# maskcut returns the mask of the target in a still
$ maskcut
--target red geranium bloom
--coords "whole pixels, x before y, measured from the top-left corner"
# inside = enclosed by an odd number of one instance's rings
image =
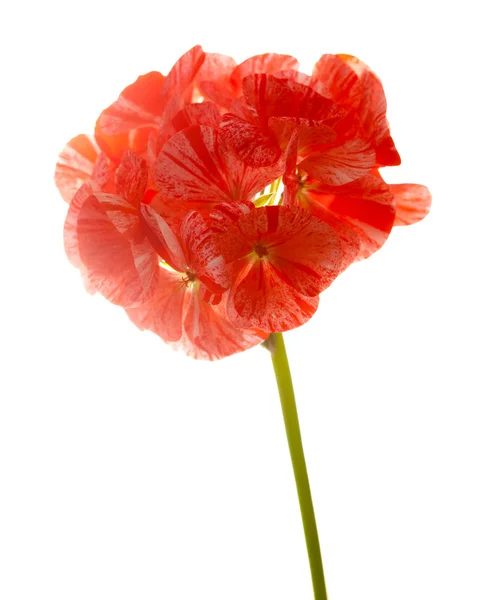
[[[225,263],[212,239],[207,225],[199,214],[193,211],[185,215],[176,236],[165,220],[148,205],[142,202],[147,180],[147,168],[142,158],[128,151],[123,157],[115,175],[115,193],[93,192],[87,183],[80,189],[71,203],[65,228],[66,250],[71,261],[80,269],[89,290],[99,292],[112,302],[126,308],[129,316],[140,328],[152,330],[167,342],[177,342],[189,355],[199,358],[219,358],[248,348],[261,342],[267,334],[235,328],[226,317],[225,305],[217,306],[231,284]]]
[[[357,259],[366,258],[381,247],[386,240],[395,222],[396,208],[392,192],[376,170],[367,174],[360,178],[342,185],[327,185],[316,179],[301,169],[301,163],[297,163],[297,132],[295,132],[287,148],[284,181],[285,185],[284,204],[301,206],[331,225],[339,235],[343,251],[343,270]]]
[[[183,109],[192,96],[195,83],[195,78],[205,59],[205,54],[200,46],[196,46],[179,59],[166,78],[158,72],[151,72],[141,76],[133,83],[124,89],[117,100],[109,107],[103,111],[97,121],[94,136],[80,135],[72,139],[61,153],[55,172],[55,181],[64,199],[69,203],[82,183],[89,182],[104,185],[107,172],[116,169],[125,151],[130,150],[140,153],[150,162],[154,161],[155,143],[161,129],[173,130],[172,119]],[[152,136],[152,145],[148,145]],[[101,172],[97,173],[97,165]]]
[[[328,287],[341,270],[342,253],[340,241],[335,231],[328,225],[308,212],[297,207],[269,206],[255,209],[252,204],[238,204],[218,206],[212,214],[212,223],[222,254],[232,270],[232,284],[228,305],[228,313],[233,322],[241,327],[257,327],[267,331],[284,331],[301,325],[313,315],[318,305],[318,294]]]
[[[250,58],[239,65],[227,55],[207,54],[197,45],[179,59],[166,77],[157,72],[147,73],[123,90],[118,100],[100,114],[93,137],[82,135],[73,138],[61,154],[54,177],[64,199],[70,203],[64,233],[66,253],[83,277],[86,288],[123,307],[136,326],[150,330],[195,358],[217,359],[256,345],[271,332],[289,330],[306,322],[316,311],[320,293],[353,261],[367,257],[383,245],[393,226],[413,223],[423,218],[430,208],[430,195],[426,187],[413,184],[386,185],[377,168],[400,163],[386,118],[386,102],[381,83],[365,64],[348,55],[322,55],[311,76],[300,73],[294,57],[269,53]]]
[[[182,222],[177,236],[166,223],[150,206],[143,204],[140,211],[144,229],[158,254],[165,262],[165,267],[159,269],[159,283],[155,293],[150,300],[138,308],[127,309],[127,314],[140,329],[149,329],[177,348],[182,348],[189,355],[195,358],[217,359],[249,348],[262,342],[268,335],[255,329],[237,328],[229,322],[226,312],[225,291],[229,288],[231,281],[224,261],[210,233],[208,226],[196,211],[189,212]]]

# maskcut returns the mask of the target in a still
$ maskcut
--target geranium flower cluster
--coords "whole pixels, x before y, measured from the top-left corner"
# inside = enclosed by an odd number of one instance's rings
[[[352,262],[369,256],[383,245],[392,227],[415,222],[427,214],[431,198],[426,188],[415,184],[386,185],[378,168],[401,164],[386,118],[386,102],[381,82],[365,64],[349,55],[322,55],[310,76],[300,72],[298,62],[291,56],[270,53],[252,57],[238,65],[230,56],[206,53],[198,45],[181,57],[166,76],[154,71],[138,77],[97,120],[94,135],[79,135],[71,140],[59,156],[54,181],[69,206],[64,233],[67,256],[80,271],[87,289],[124,308],[129,318],[140,328],[151,330],[168,343],[196,358],[217,359],[257,345],[271,333],[285,331],[302,325],[316,312],[320,293]]]

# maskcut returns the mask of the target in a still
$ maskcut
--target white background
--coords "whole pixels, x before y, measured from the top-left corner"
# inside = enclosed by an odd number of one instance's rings
[[[195,362],[167,349],[154,335],[139,332],[118,308],[85,293],[78,275],[64,256],[61,233],[66,209],[51,180],[57,154],[72,135],[91,132],[97,115],[139,74],[155,69],[166,73],[177,57],[198,42],[208,51],[233,55],[238,61],[266,50],[296,55],[306,71],[325,51],[357,54],[379,74],[386,88],[392,132],[404,165],[383,171],[388,181],[427,183],[434,196],[433,212],[422,224],[394,230],[385,247],[370,260],[352,267],[322,295],[320,310],[310,323],[286,336],[295,385],[328,585],[330,600],[486,600],[485,384],[484,255],[485,200],[484,54],[481,21],[471,2],[275,2],[247,0],[243,2],[64,2],[9,2],[1,14],[1,279],[2,283],[0,445],[0,599],[5,600],[311,600],[312,592],[298,505],[270,358],[261,347],[216,363]]]

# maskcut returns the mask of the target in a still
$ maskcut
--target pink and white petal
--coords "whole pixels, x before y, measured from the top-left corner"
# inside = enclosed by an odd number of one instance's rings
[[[209,226],[202,216],[195,211],[191,211],[182,222],[179,235],[188,261],[189,270],[194,273],[199,281],[214,294],[221,294],[230,287],[231,282],[225,261],[216,244]]]
[[[134,257],[131,239],[134,233],[130,214],[122,210],[118,210],[104,202],[98,196],[92,195],[83,202],[79,211],[77,226],[79,257],[85,269],[88,280],[95,288],[111,302],[126,307],[136,306],[146,300],[154,290],[154,280],[158,273],[157,254],[149,247],[144,248],[150,257],[142,257],[138,248]],[[146,267],[151,259],[151,268]],[[143,268],[139,271],[139,264],[143,264]]]
[[[135,208],[142,201],[147,186],[148,178],[148,171],[146,161],[139,155],[130,151],[126,151],[122,157],[120,164],[115,173],[115,190],[117,195],[122,197]]]
[[[225,301],[215,306],[208,304],[201,299],[199,294],[191,293],[184,322],[185,338],[184,351],[190,356],[197,359],[216,360],[248,349],[257,345],[263,341],[267,335],[260,332],[236,328],[229,320],[226,313]]]
[[[389,184],[390,191],[393,195],[396,206],[396,213],[394,225],[409,225],[417,222],[421,220],[429,213],[431,206],[431,195],[427,187],[417,184]]]
[[[166,220],[159,214],[158,214],[150,204],[141,203],[139,208],[140,222],[145,235],[158,255],[179,273],[185,273],[188,268],[188,260],[178,238]]]
[[[175,342],[181,339],[182,333],[183,310],[187,289],[180,274],[173,273],[161,268],[159,272],[157,286],[153,295],[150,300],[135,308],[126,309],[126,313],[132,322],[141,330],[150,330],[166,342]]]
[[[280,277],[272,264],[265,260],[260,260],[246,264],[247,268],[241,270],[239,276],[235,281],[231,290],[228,302],[228,316],[237,327],[256,327],[264,331],[275,332],[285,331],[296,328],[310,319],[317,309],[319,301],[318,296],[308,298],[296,291],[294,287],[287,285]]]
[[[365,176],[375,165],[375,152],[365,140],[357,139],[353,139],[341,145],[327,148],[316,156],[310,156],[305,159],[299,164],[299,168],[308,173],[313,177],[328,185],[337,186],[346,184]]]
[[[69,203],[80,187],[91,178],[93,167],[100,152],[100,150],[93,137],[83,134],[72,138],[61,152],[58,161],[56,165],[54,179],[63,199]]]

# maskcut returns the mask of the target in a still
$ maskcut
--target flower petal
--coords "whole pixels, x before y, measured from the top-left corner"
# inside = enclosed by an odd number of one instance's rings
[[[159,256],[165,260],[171,267],[180,273],[186,273],[188,266],[188,261],[184,251],[176,235],[167,222],[161,215],[157,213],[151,205],[141,203],[139,209],[142,228],[146,236]]]
[[[314,120],[323,120],[334,114],[335,104],[331,99],[320,95],[310,87],[297,82],[265,74],[256,74],[245,77],[242,84],[243,94],[248,104],[256,109],[262,121],[271,117],[299,117]]]
[[[360,241],[360,258],[367,258],[384,244],[392,228],[395,217],[395,208],[392,194],[390,188],[377,173],[370,173],[361,179],[342,186],[326,186],[321,184],[309,182],[299,194],[306,196],[311,205],[323,207],[352,225]]]
[[[400,156],[390,135],[389,125],[386,116],[387,105],[384,90],[381,82],[366,64],[354,56],[342,54],[338,55],[347,65],[353,69],[358,76],[361,84],[361,100],[357,110],[360,126],[360,130],[365,138],[373,140],[376,147],[376,161],[378,166],[395,166],[401,163]]]
[[[328,185],[338,186],[343,185],[360,178],[366,175],[375,165],[375,152],[366,141],[359,139],[353,139],[341,145],[327,148],[317,155],[312,155],[305,159],[299,164],[299,168],[308,173],[313,177]]]
[[[424,218],[430,210],[431,204],[431,195],[427,187],[417,184],[392,184],[388,186],[393,195],[396,205],[396,215],[394,225],[407,225],[415,223]]]
[[[158,283],[153,295],[148,301],[135,308],[126,309],[126,313],[132,322],[142,330],[150,330],[167,342],[176,342],[182,337],[182,322],[183,308],[187,289],[180,274],[170,272],[160,267],[158,275]]]
[[[278,177],[279,167],[256,169],[246,165],[228,151],[217,130],[201,126],[192,126],[174,135],[164,147],[157,160],[155,171],[155,179],[159,188],[164,196],[170,199],[178,199],[199,210],[210,209],[217,203],[233,200],[243,201],[252,199],[255,194]]]
[[[125,88],[115,102],[101,113],[98,123],[100,134],[110,136],[130,132],[131,130],[143,127],[157,127],[160,122],[164,104],[161,94],[166,78],[158,72],[150,72],[137,78],[135,82]]]
[[[70,262],[77,268],[81,268],[82,264],[79,254],[78,232],[77,232],[79,213],[84,203],[93,193],[93,191],[89,184],[84,184],[74,196],[69,206],[64,226],[64,246],[66,254]]]
[[[340,56],[331,54],[324,54],[316,63],[313,70],[313,78],[319,81],[325,82],[334,101],[348,110],[352,109],[356,109],[360,102],[362,89],[359,78],[354,69],[343,60]]]
[[[281,155],[281,150],[276,138],[272,132],[263,133],[260,127],[249,122],[231,113],[227,113],[223,117],[220,128],[221,134],[227,146],[240,159],[249,165],[258,168],[276,164]]]
[[[172,121],[175,133],[184,129],[192,125],[200,125],[218,128],[221,119],[221,115],[216,105],[212,102],[201,102],[203,103],[189,104],[176,114]]]
[[[204,97],[210,100],[220,106],[229,109],[232,101],[237,96],[236,87],[231,83],[230,78],[232,73],[237,65],[233,58],[225,55],[214,53],[206,53],[204,62],[197,75],[198,84],[200,91]]]
[[[110,301],[125,307],[135,306],[143,302],[153,293],[158,273],[158,262],[156,253],[142,234],[138,222],[138,216],[132,212],[133,208],[120,197],[98,194],[93,194],[84,201],[79,211],[77,226],[79,257],[86,271],[89,282]]]
[[[317,151],[322,146],[329,146],[336,138],[336,132],[323,121],[311,121],[313,120],[294,117],[271,117],[269,120],[269,126],[281,144],[282,145],[289,143],[295,129],[298,131],[298,152],[301,156],[313,151]]]
[[[80,187],[91,178],[93,167],[96,161],[100,151],[93,137],[83,134],[77,136],[70,140],[60,154],[55,170],[55,182],[64,200],[69,203]]]
[[[241,269],[239,275],[232,288],[228,302],[228,314],[232,322],[239,327],[255,327],[271,332],[286,331],[298,327],[310,319],[317,309],[319,301],[318,296],[312,297],[306,297],[295,290],[295,288],[284,283],[272,264],[267,261],[247,262],[247,269]]]
[[[181,223],[180,232],[180,237],[187,258],[189,270],[195,274],[200,282],[213,294],[221,294],[230,287],[231,281],[227,270],[225,261],[218,249],[212,236],[211,231],[203,217],[195,211],[191,211]]]
[[[126,151],[123,156],[120,164],[115,173],[115,188],[116,194],[122,197],[134,207],[138,206],[144,195],[148,180],[148,172],[145,160],[139,155],[130,151]]]
[[[284,206],[266,206],[255,210],[240,218],[237,224],[244,238],[260,243],[266,250],[264,261],[268,260],[274,267],[283,281],[295,288],[298,292],[306,296],[315,296],[328,287],[340,272],[342,257],[342,252],[339,240],[332,228],[300,207]]]
[[[203,103],[189,104],[186,106],[175,115],[172,120],[164,124],[160,130],[157,142],[157,147],[160,151],[169,139],[178,132],[193,125],[199,125],[208,126],[217,129],[221,119],[221,115],[216,105],[211,102],[201,102]]]
[[[192,101],[193,86],[197,75],[203,64],[205,59],[205,54],[200,45],[196,45],[177,60],[164,81],[161,92],[161,104],[163,108],[163,117],[165,122],[169,121],[188,103]]]
[[[332,228],[300,207],[288,206],[269,206],[255,209],[240,217],[235,226],[222,235],[220,245],[223,256],[227,256],[227,243],[232,251],[236,246],[234,240],[242,237],[248,245],[241,244],[241,256],[231,265],[234,280],[230,295],[229,310],[230,319],[238,326],[248,327],[253,326],[268,331],[281,331],[295,327],[306,321],[317,308],[317,304],[309,296],[315,297],[329,285],[341,270],[342,254],[340,241]]]
[[[237,328],[228,319],[224,302],[214,306],[202,301],[199,294],[193,293],[189,295],[189,301],[184,322],[185,338],[183,348],[188,355],[197,359],[216,360],[248,349],[262,342],[269,335],[255,330]]]
[[[284,55],[273,53],[267,53],[248,58],[235,68],[231,76],[231,80],[236,89],[236,94],[239,96],[241,92],[241,83],[246,76],[261,73],[270,74],[287,70],[298,70],[299,66],[298,60],[289,55]]]
[[[162,194],[173,199],[181,199],[188,203],[207,204],[211,205],[231,198],[231,191],[223,174],[224,168],[222,161],[217,149],[218,135],[217,131],[211,128],[193,126],[174,135],[167,143],[158,157],[155,169],[155,180]]]

